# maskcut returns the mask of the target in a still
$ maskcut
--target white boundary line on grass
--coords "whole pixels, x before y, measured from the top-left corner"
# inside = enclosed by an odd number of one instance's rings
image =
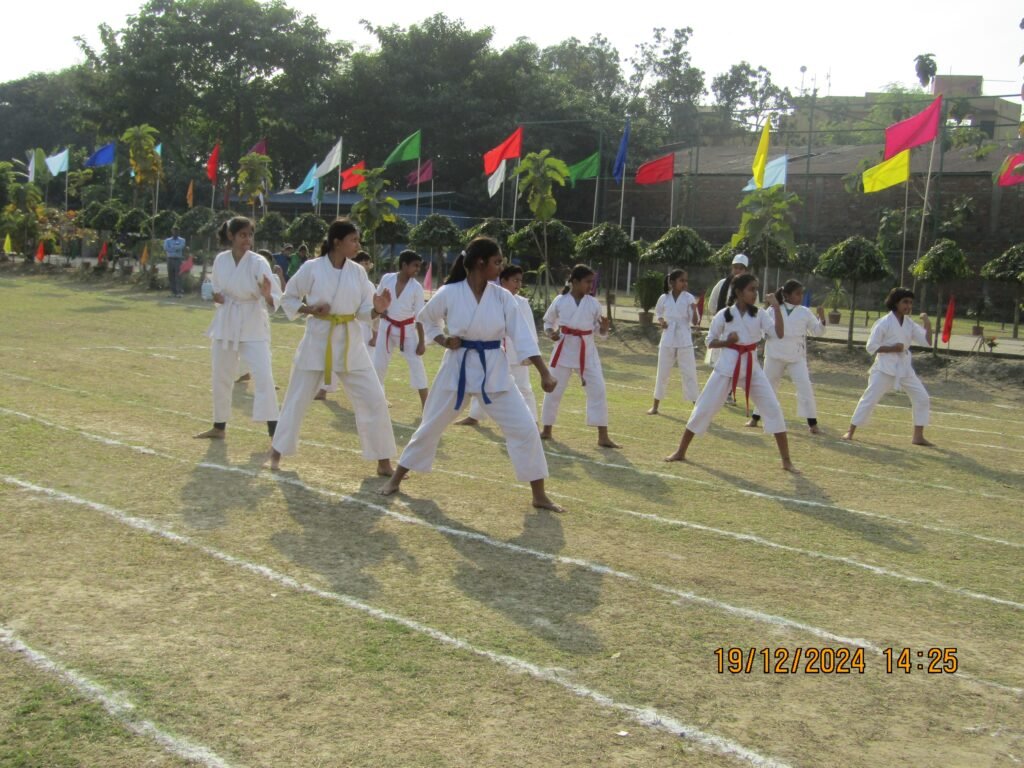
[[[714,599],[681,592],[602,565],[542,552],[492,539],[486,535],[432,524],[417,518],[412,518],[355,497],[306,484],[299,480],[271,474],[268,478],[277,482],[290,484],[312,493],[369,507],[375,511],[402,521],[422,526],[446,534],[470,538],[492,546],[508,549],[546,560],[583,567],[596,573],[624,579],[681,598],[673,603],[694,602],[749,619],[806,631],[844,644],[857,646],[880,653],[882,648],[865,640],[850,640],[818,628],[781,617],[727,604]],[[114,447],[118,447],[188,465],[241,474],[256,478],[269,476],[265,472],[204,462],[196,463],[142,446],[133,445],[57,424],[30,415],[11,412],[25,419],[34,420],[64,431],[74,432],[86,438]],[[961,672],[959,678],[1018,695],[1024,694],[1024,688],[1018,688]]]
[[[79,673],[50,658],[42,652],[30,647],[16,637],[15,632],[0,624],[0,643],[13,653],[20,656],[33,666],[58,677],[69,684],[85,697],[101,704],[106,711],[129,730],[157,742],[166,750],[184,759],[214,768],[229,768],[229,763],[208,748],[172,734],[149,720],[140,718],[134,714],[134,705],[122,695],[112,693]]]
[[[1024,543],[1006,540],[962,530],[916,522],[879,513],[849,508],[834,504],[749,490],[733,486],[724,487],[709,481],[629,466],[604,462],[576,455],[565,454],[546,448],[546,455],[621,470],[713,488],[783,503],[790,503],[884,520],[888,522],[909,527],[918,527],[929,531],[965,537],[1009,547],[1024,548]],[[0,371],[0,376],[91,398],[93,393],[49,383],[21,375]],[[144,409],[204,422],[210,421],[190,413],[155,406],[132,400],[123,400],[128,404]],[[416,427],[393,421],[393,425],[412,430]],[[849,447],[874,449],[853,442]],[[244,428],[235,427],[244,432]]]
[[[737,743],[676,720],[654,709],[622,703],[603,693],[566,679],[561,671],[536,665],[513,656],[492,652],[422,623],[378,608],[348,595],[321,589],[265,566],[242,559],[201,543],[144,519],[135,517],[113,507],[24,481],[10,476],[3,476],[3,482],[49,498],[85,507],[101,513],[125,525],[199,551],[208,556],[296,591],[308,593],[362,612],[382,621],[398,624],[419,634],[425,635],[443,644],[493,661],[511,670],[546,682],[555,683],[580,698],[591,700],[604,708],[622,713],[644,726],[685,738],[715,753],[740,759],[759,768],[785,768],[786,764],[748,749]]]

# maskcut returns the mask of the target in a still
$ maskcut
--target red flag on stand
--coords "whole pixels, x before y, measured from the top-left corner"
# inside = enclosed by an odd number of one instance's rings
[[[706,293],[701,293],[697,300],[695,305],[697,309],[699,321],[702,321],[704,312],[704,308],[705,298]]]
[[[38,244],[37,251],[35,257],[36,261],[40,263],[44,262],[45,256],[45,249],[44,244],[41,240]]]
[[[220,148],[220,144],[218,141],[213,149],[208,159],[206,169],[208,178],[212,184],[216,182],[219,159]]]
[[[519,158],[521,154],[523,128],[520,126],[499,145],[484,155],[484,168],[485,174],[489,176],[493,174],[500,164],[502,160]]]
[[[99,252],[97,260],[97,264],[101,264],[106,260],[108,253],[108,242],[104,241]]]
[[[179,269],[179,274],[183,275],[189,272],[193,268],[194,264],[194,260],[192,255],[190,254],[188,258],[181,265]]]
[[[903,151],[923,144],[934,139],[938,133],[939,121],[942,110],[942,96],[940,95],[925,109],[916,115],[888,127],[885,132],[885,146],[884,159],[888,160]]]
[[[674,173],[674,165],[675,153],[670,153],[664,156],[640,166],[637,172],[635,179],[635,184],[652,184],[664,182],[672,180]]]
[[[955,298],[951,294],[948,305],[942,331],[942,342],[948,344],[951,336],[954,318]]]

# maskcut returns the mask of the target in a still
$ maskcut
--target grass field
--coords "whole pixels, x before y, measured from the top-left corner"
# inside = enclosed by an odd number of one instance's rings
[[[783,386],[797,477],[780,472],[772,438],[743,428],[743,409],[725,409],[683,465],[660,462],[676,445],[690,408],[679,400],[677,378],[659,417],[648,417],[657,348],[631,329],[603,345],[613,436],[624,448],[603,451],[583,422],[582,389],[570,387],[549,453],[549,490],[570,510],[564,516],[532,511],[527,488],[514,482],[500,436],[490,428],[451,427],[443,440],[434,473],[409,476],[399,497],[379,498],[372,464],[361,460],[351,412],[342,392],[310,409],[299,454],[277,475],[259,467],[268,444],[263,427],[248,420],[251,390],[238,385],[226,442],[199,442],[190,437],[210,423],[208,305],[41,278],[0,276],[0,766],[1015,766],[1024,762],[1024,440],[1020,372],[998,387],[973,376],[969,365],[942,370],[918,366],[933,398],[932,449],[911,448],[909,402],[892,394],[850,446],[837,440],[866,381],[864,364],[836,348],[816,351],[812,366],[824,435],[810,437],[796,418],[791,386]],[[386,383],[399,447],[408,440],[420,409],[397,364]],[[278,320],[272,325],[275,373],[282,398],[302,326]],[[863,672],[812,672],[808,656],[830,668],[836,654],[863,659]],[[957,672],[927,673],[931,648],[956,649]],[[718,649],[742,649],[739,673],[718,672]],[[886,672],[887,649],[909,649],[909,671]],[[427,370],[436,371],[440,349],[428,351]]]

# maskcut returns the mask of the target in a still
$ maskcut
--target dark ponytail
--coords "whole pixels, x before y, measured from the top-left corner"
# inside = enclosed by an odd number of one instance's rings
[[[780,305],[785,301],[785,297],[789,296],[795,291],[804,287],[798,280],[790,279],[783,284],[775,293],[776,298]]]
[[[729,303],[725,310],[725,318],[726,322],[732,322],[733,318],[730,308],[734,303],[739,293],[752,283],[756,282],[757,278],[751,273],[745,273],[733,279],[732,283]],[[747,306],[747,313],[752,317],[757,316],[757,307],[752,304]]]
[[[255,229],[252,221],[246,217],[240,216],[236,216],[222,223],[218,231],[218,241],[223,248],[231,245],[231,238],[243,229],[248,228]]]
[[[670,292],[672,283],[687,274],[686,270],[677,268],[668,273],[665,278],[664,287],[664,293],[668,294]]]
[[[495,239],[484,236],[473,239],[459,255],[456,259],[449,274],[445,280],[444,285],[452,284],[465,281],[470,271],[474,269],[478,263],[482,263],[496,254],[500,254],[502,250]]]
[[[578,281],[595,274],[594,270],[588,266],[583,264],[578,264],[573,267],[562,291],[562,295],[567,294],[571,289],[572,283]]]

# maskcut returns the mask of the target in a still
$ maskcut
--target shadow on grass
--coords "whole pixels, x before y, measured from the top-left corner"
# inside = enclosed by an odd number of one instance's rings
[[[384,514],[358,502],[333,500],[288,482],[279,482],[278,486],[287,506],[288,514],[301,530],[281,531],[270,537],[272,545],[293,562],[319,573],[340,593],[368,599],[381,591],[377,579],[368,572],[386,563],[396,565],[414,574],[418,569],[415,558],[403,550],[396,535],[381,530],[379,523]],[[374,495],[381,482],[374,477],[363,481],[359,494],[374,503],[380,498]],[[275,474],[282,480],[300,479],[296,472],[283,470]]]
[[[266,489],[259,487],[257,479],[242,473],[231,473],[201,466],[202,462],[230,467],[226,440],[208,440],[205,455],[199,464],[193,468],[180,492],[183,519],[190,527],[200,530],[211,530],[223,527],[227,524],[228,515],[234,510],[251,511],[266,497]]]
[[[603,576],[583,567],[562,565],[530,554],[459,536],[448,536],[448,542],[463,557],[456,567],[453,583],[467,596],[492,610],[500,613],[531,634],[567,653],[593,654],[602,652],[603,645],[596,632],[580,620],[600,604]],[[546,510],[532,510],[524,514],[522,534],[502,543],[555,555],[565,547],[565,539],[561,516]],[[425,521],[482,536],[487,533],[450,518],[432,500],[406,498],[412,511]]]

